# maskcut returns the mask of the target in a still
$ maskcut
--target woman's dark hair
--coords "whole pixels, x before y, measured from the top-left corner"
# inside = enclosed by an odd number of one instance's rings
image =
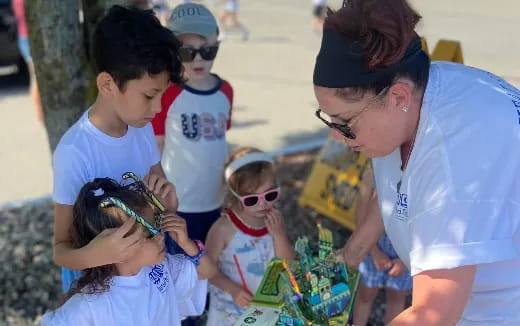
[[[123,211],[116,207],[100,208],[99,205],[106,197],[116,197],[125,203],[131,208],[137,212],[148,206],[149,202],[146,196],[138,187],[130,186],[122,186],[114,180],[107,178],[98,178],[93,181],[86,184],[81,189],[73,208],[73,222],[70,231],[74,248],[82,248],[92,241],[99,233],[106,229],[119,227],[123,221],[121,218]],[[106,292],[110,287],[111,278],[116,275],[116,270],[114,265],[105,265],[83,270],[80,278],[74,282],[66,298],[69,298],[76,293],[89,293],[89,294]],[[129,232],[134,232],[134,228]]]
[[[362,48],[367,68],[372,69],[378,69],[390,67],[399,63],[406,51],[410,43],[416,36],[415,27],[422,17],[404,0],[345,0],[341,9],[334,11],[329,9],[324,24],[324,29],[339,33],[357,42]],[[338,89],[338,95],[362,97],[367,90],[378,93],[386,87],[391,85],[398,77],[406,77],[413,81],[417,88],[421,89],[426,86],[429,74],[430,60],[425,56],[421,56],[421,60],[411,65],[398,66],[382,80],[360,87],[344,89]]]
[[[97,25],[93,38],[93,48],[94,70],[96,75],[102,72],[107,72],[113,77],[120,89],[124,89],[126,82],[140,78],[143,74],[156,75],[162,72],[168,72],[172,82],[182,82],[182,66],[177,52],[180,44],[171,31],[163,27],[152,11],[133,8],[125,8],[117,5],[112,7]]]

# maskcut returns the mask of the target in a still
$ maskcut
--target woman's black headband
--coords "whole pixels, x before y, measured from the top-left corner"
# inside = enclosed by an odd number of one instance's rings
[[[330,88],[335,88],[358,87],[372,84],[389,76],[398,68],[406,65],[410,65],[416,62],[421,62],[420,58],[427,55],[422,49],[422,44],[420,39],[416,34],[410,43],[402,59],[398,62],[388,67],[371,69],[367,68],[365,56],[361,47],[358,42],[336,32],[329,30],[324,30],[320,51],[317,57],[314,72],[313,81],[314,85]]]

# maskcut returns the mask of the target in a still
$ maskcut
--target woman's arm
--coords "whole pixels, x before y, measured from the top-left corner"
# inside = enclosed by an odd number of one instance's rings
[[[412,306],[405,310],[390,322],[389,326],[454,326],[459,322],[470,295],[477,268],[476,264],[449,269],[435,270],[423,272],[414,276],[413,281]]]
[[[370,192],[373,195],[367,196],[368,198],[367,203],[361,202],[360,209],[365,209],[367,214],[363,214],[364,218],[357,218],[357,224],[356,229],[350,237],[344,249],[344,258],[350,268],[357,268],[377,242],[384,232],[384,225],[380,214],[377,196],[377,194]],[[361,216],[364,211],[360,211],[358,215],[357,211],[355,216]]]

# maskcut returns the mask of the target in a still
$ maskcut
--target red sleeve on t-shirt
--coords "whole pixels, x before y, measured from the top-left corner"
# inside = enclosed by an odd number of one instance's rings
[[[229,130],[231,127],[231,120],[233,104],[233,89],[229,83],[227,81],[223,80],[221,88],[221,90],[225,95],[227,97],[230,104],[229,113],[229,118],[227,122],[227,129]]]
[[[182,91],[182,88],[175,84],[170,84],[169,88],[163,93],[161,100],[161,111],[155,115],[155,116],[152,120],[152,124],[155,135],[165,135],[165,125],[167,114],[171,106],[175,100]]]

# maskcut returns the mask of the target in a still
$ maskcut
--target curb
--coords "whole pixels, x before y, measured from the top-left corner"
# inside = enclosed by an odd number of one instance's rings
[[[268,154],[274,157],[284,155],[288,155],[300,152],[312,150],[324,145],[327,139],[323,138],[324,139],[318,139],[298,144],[285,147],[279,150],[273,151]],[[19,208],[23,206],[34,205],[40,204],[47,201],[52,200],[52,194],[48,194],[41,197],[7,202],[0,204],[0,211],[3,210]]]

